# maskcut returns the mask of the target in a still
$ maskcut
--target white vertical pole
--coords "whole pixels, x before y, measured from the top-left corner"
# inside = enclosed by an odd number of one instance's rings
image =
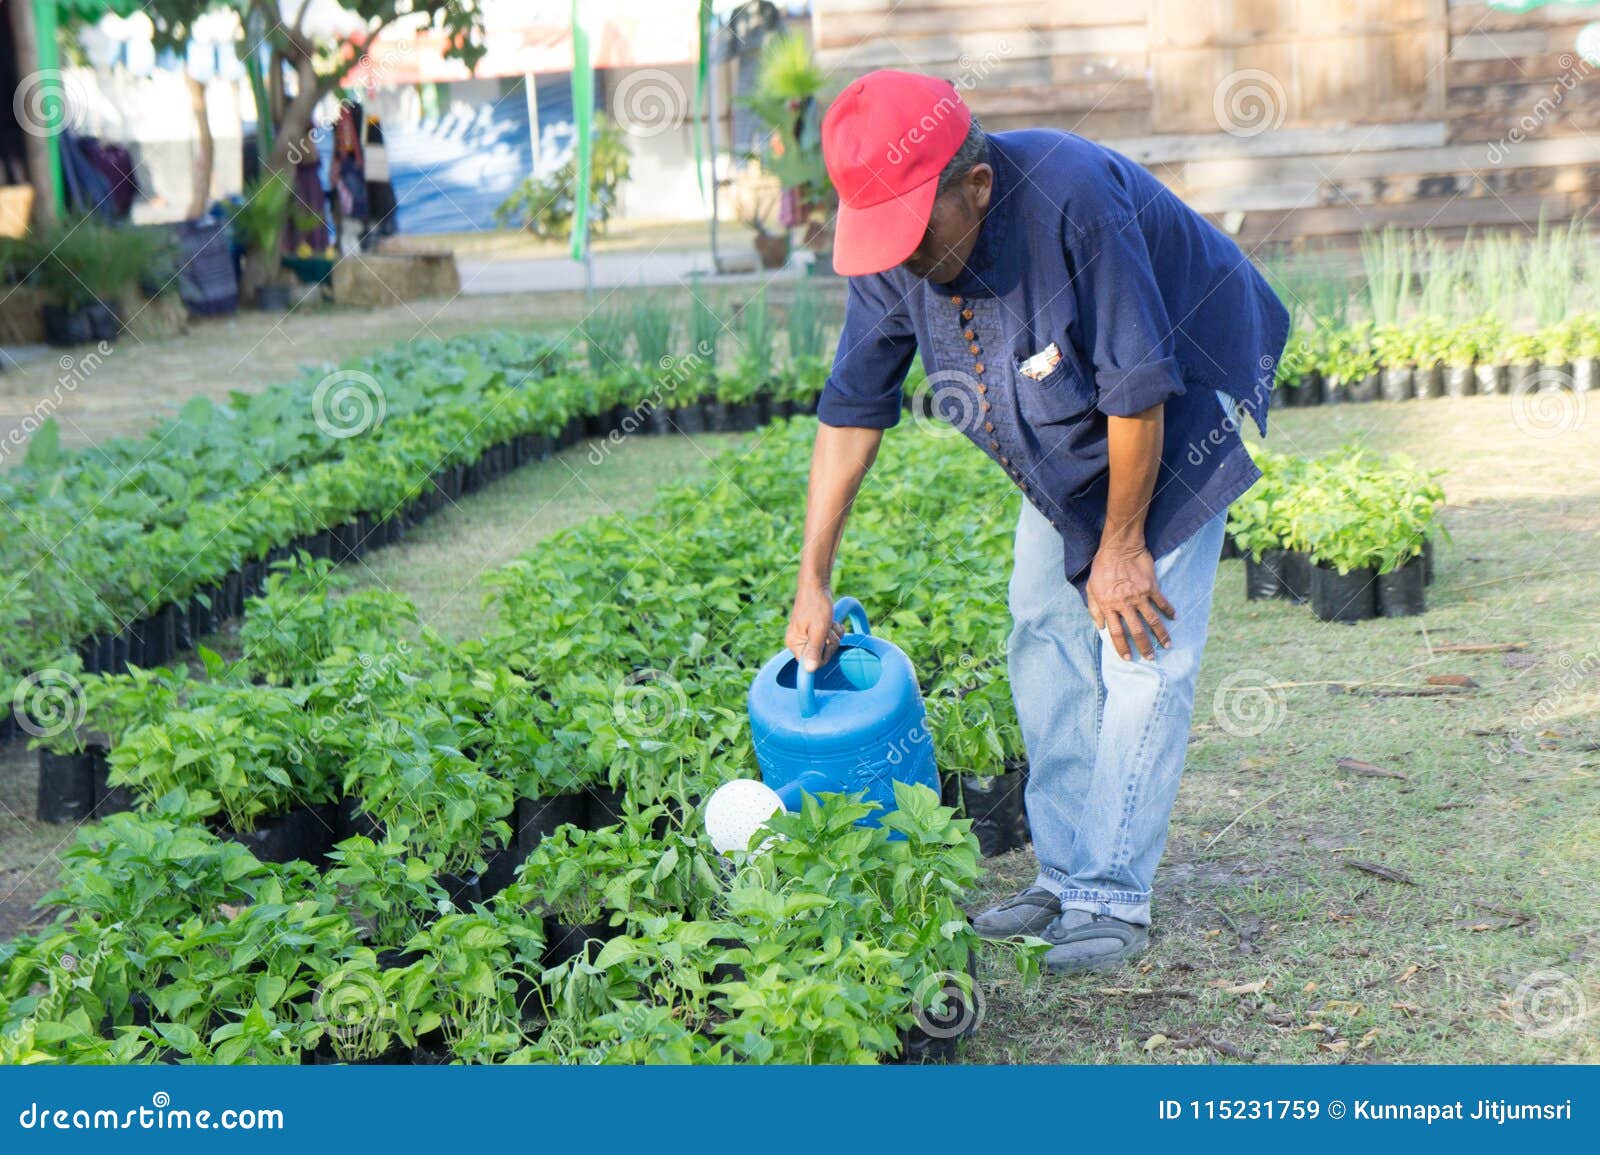
[[[530,71],[525,73],[525,91],[532,155],[530,176],[536,176],[540,152],[541,138],[538,120],[538,100],[536,88],[536,75]]]

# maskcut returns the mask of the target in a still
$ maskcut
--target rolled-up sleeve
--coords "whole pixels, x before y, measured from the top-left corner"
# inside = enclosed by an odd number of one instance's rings
[[[904,297],[883,274],[850,278],[844,320],[834,362],[819,399],[818,419],[827,425],[884,429],[897,425],[901,412],[901,388],[917,350],[916,338]]]
[[[1067,247],[1083,347],[1095,370],[1096,408],[1109,416],[1132,416],[1186,391],[1174,349],[1174,330],[1167,313],[1145,238],[1136,218],[1131,215],[1111,218],[1077,234]]]

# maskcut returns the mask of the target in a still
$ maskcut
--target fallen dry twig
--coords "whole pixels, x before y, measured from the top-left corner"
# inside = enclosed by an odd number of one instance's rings
[[[1336,768],[1341,771],[1367,777],[1386,778],[1402,780],[1408,780],[1407,775],[1401,772],[1389,769],[1351,757],[1340,757],[1336,763]]]
[[[1377,863],[1364,860],[1352,859],[1345,859],[1343,864],[1359,871],[1390,881],[1405,885],[1416,886],[1415,880],[1403,871]]]

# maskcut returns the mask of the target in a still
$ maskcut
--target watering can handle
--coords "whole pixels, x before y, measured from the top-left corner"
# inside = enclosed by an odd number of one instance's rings
[[[834,609],[834,621],[841,622],[850,617],[857,633],[870,636],[870,626],[865,609],[858,600],[850,597],[842,597],[837,600]],[[797,688],[801,696],[801,716],[808,718],[816,714],[818,706],[814,688],[814,672],[806,670],[803,663],[798,665],[797,678]]]
[[[851,597],[842,597],[836,601],[834,609],[834,622],[842,622],[848,618],[853,619],[853,623],[858,627],[855,631],[860,634],[870,636],[871,632],[867,615],[865,609],[859,601]]]

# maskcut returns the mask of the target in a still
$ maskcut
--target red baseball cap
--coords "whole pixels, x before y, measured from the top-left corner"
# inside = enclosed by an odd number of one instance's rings
[[[825,165],[841,200],[836,223],[833,262],[836,273],[851,276],[881,272],[901,263],[915,251],[926,233],[936,195],[938,175],[964,142],[972,115],[953,84],[939,78],[892,70],[879,70],[853,81],[834,101],[822,120],[822,145]]]

